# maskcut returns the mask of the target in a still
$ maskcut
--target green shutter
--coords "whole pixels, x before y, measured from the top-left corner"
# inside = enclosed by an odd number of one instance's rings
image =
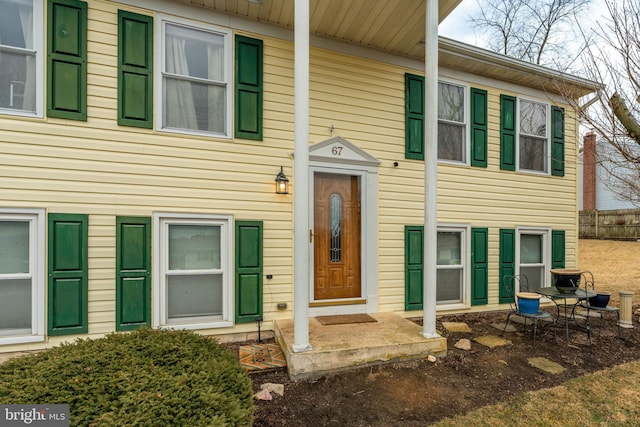
[[[116,217],[116,330],[122,331],[135,329],[145,325],[150,325],[151,307],[151,285],[150,281],[151,275],[151,219],[147,217]]]
[[[565,151],[564,147],[565,143],[564,128],[564,109],[552,105],[552,151],[552,162],[551,171],[553,176],[564,176],[565,155]]]
[[[263,310],[262,304],[263,298],[263,221],[236,221],[235,230],[235,281],[236,323],[243,323],[254,322],[257,316],[262,316]]]
[[[515,171],[516,136],[516,97],[505,95],[500,95],[500,168],[506,170]]]
[[[237,35],[235,41],[235,137],[254,140],[262,140],[263,134],[263,41]]]
[[[515,230],[511,229],[500,229],[499,252],[500,257],[499,262],[499,303],[506,303],[510,302],[510,298],[505,293],[503,288],[504,286],[504,277],[508,275],[515,275]]]
[[[564,230],[552,230],[552,268],[565,268],[565,242],[566,242]]]
[[[405,310],[419,310],[423,309],[423,287],[424,257],[423,253],[424,247],[424,226],[405,226],[404,235],[405,233]]]
[[[471,263],[472,267],[471,276],[471,305],[480,305],[488,303],[488,228],[471,228]]]
[[[425,124],[424,77],[406,73],[405,76],[405,157],[409,159],[424,160],[424,128]]]
[[[486,90],[471,88],[471,98],[470,102],[471,116],[471,166],[482,167],[487,167],[488,116],[487,107],[488,103]]]
[[[88,333],[88,259],[87,255],[88,237],[88,216],[83,214],[48,214],[48,332],[49,336]]]
[[[77,120],[86,120],[87,94],[87,3],[75,0],[48,0],[48,28],[47,97],[47,113],[50,117],[54,117]]]
[[[153,18],[148,16],[119,10],[118,15],[118,125],[146,128],[152,128],[153,118]]]

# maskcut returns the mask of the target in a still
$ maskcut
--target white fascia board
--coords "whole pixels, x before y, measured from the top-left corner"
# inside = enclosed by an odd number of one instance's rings
[[[556,80],[560,80],[575,86],[595,91],[601,88],[602,84],[596,82],[591,80],[559,71],[504,55],[448,38],[439,36],[439,48],[440,52],[459,56],[465,59],[504,67],[516,71]]]

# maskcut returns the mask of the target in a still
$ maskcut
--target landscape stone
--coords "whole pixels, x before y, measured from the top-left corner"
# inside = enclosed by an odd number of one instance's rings
[[[511,340],[504,339],[500,337],[492,335],[485,335],[487,336],[482,336],[474,338],[474,342],[475,341],[487,347],[492,348],[499,346],[508,345],[512,344]]]
[[[543,357],[536,357],[534,358],[529,358],[528,363],[532,366],[552,374],[559,374],[565,371],[567,369],[555,362],[553,362]]]
[[[254,398],[255,399],[260,400],[264,400],[269,401],[273,399],[271,394],[270,394],[269,390],[265,389],[262,389],[253,396]]]
[[[469,333],[473,331],[470,328],[466,323],[462,322],[442,322],[443,327],[447,330],[451,332],[458,332]]]
[[[269,391],[277,394],[281,396],[284,396],[284,385],[282,384],[266,383],[261,385],[261,390],[265,390],[265,389]]]
[[[471,350],[471,341],[468,339],[462,339],[457,342],[456,342],[454,346],[459,349],[464,350],[466,351]]]
[[[516,328],[512,325],[510,324],[506,326],[506,330],[505,327],[505,323],[494,323],[490,325],[501,332],[503,331],[511,333],[516,332]]]

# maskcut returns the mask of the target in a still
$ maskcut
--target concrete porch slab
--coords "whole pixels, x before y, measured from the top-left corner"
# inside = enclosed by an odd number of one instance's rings
[[[283,349],[287,363],[289,375],[292,379],[297,379],[309,377],[387,362],[425,358],[430,355],[439,356],[446,356],[447,348],[446,338],[440,337],[428,339],[422,336],[422,327],[394,313],[379,313],[370,315],[378,322],[322,326],[315,318],[309,318],[309,339],[312,350],[305,352],[295,353],[292,349],[294,338],[294,321],[289,319],[275,321],[275,338]]]

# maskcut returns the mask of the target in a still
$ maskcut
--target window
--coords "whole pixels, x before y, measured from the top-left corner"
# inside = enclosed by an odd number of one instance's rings
[[[438,232],[437,243],[437,272],[436,299],[438,304],[462,303],[464,294],[465,261],[464,257],[465,249],[464,241],[465,237],[464,231],[453,229],[444,229],[440,228]]]
[[[158,56],[160,63],[158,67],[161,71],[157,87],[162,92],[159,94],[160,104],[161,129],[221,136],[229,136],[231,119],[230,109],[231,103],[230,79],[231,71],[231,35],[227,32],[207,27],[202,27],[191,24],[172,22],[159,19],[161,43],[162,54]]]
[[[466,162],[466,140],[465,87],[445,82],[438,82],[438,159],[460,162]]]
[[[342,262],[342,232],[343,228],[342,217],[342,199],[341,195],[337,193],[333,193],[330,197],[330,217],[329,221],[330,237],[330,254],[329,256],[330,262]]]
[[[547,236],[547,230],[519,230],[518,235],[519,241],[518,246],[518,262],[519,274],[527,277],[527,281],[521,281],[521,287],[520,291],[531,292],[538,288],[545,286],[546,281],[545,279],[548,268],[548,256],[549,252],[547,248],[548,243]],[[522,289],[526,285],[528,281],[528,289]]]
[[[231,266],[230,248],[231,242],[231,217],[214,216],[196,217],[185,215],[165,215],[156,217],[159,239],[159,273],[156,279],[156,315],[155,322],[157,326],[178,326],[195,329],[211,327],[230,326],[232,317]]]
[[[519,169],[524,170],[548,173],[549,146],[548,117],[548,105],[523,99],[519,99],[519,141],[518,145],[519,159]]]
[[[0,314],[0,344],[8,344],[40,341],[44,341],[44,276],[43,272],[44,264],[44,211],[39,210],[11,211],[0,208]]]
[[[43,24],[42,15],[42,0],[0,0],[0,108],[1,112],[34,115],[42,115],[42,75],[43,71],[42,60],[43,40],[42,33]]]

